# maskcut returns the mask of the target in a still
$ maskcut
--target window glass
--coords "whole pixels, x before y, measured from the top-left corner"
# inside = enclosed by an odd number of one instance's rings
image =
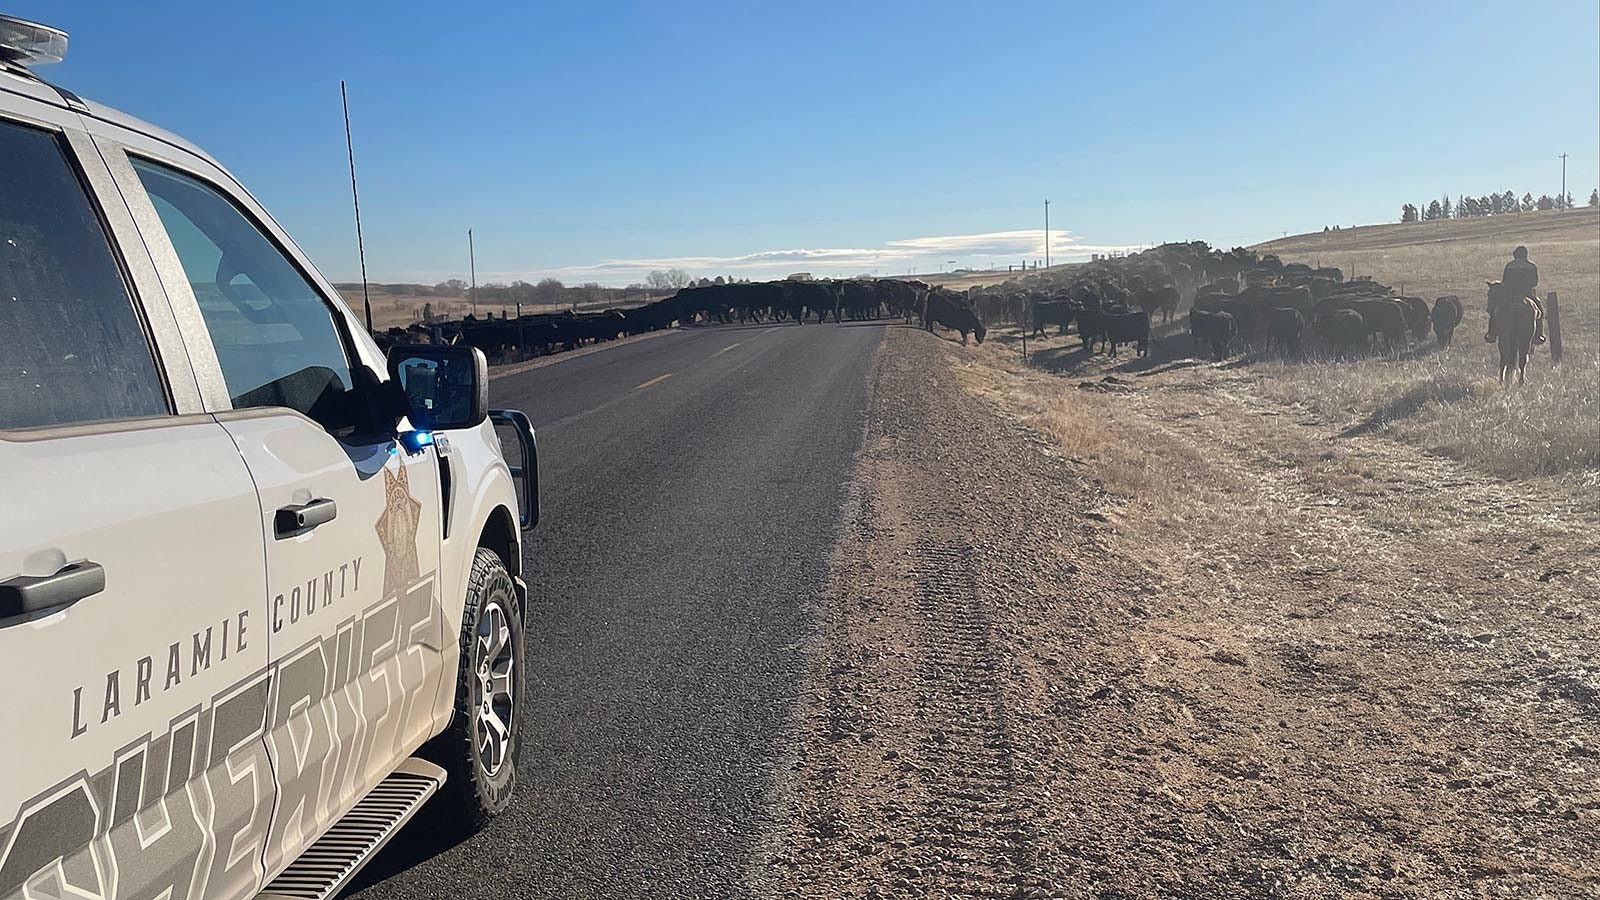
[[[104,227],[68,159],[58,136],[33,128],[0,121],[0,311],[0,429],[39,427],[108,419],[162,415],[170,412],[153,354]]]
[[[367,420],[366,407],[354,385],[346,351],[330,307],[301,272],[234,202],[216,189],[189,176],[137,158],[132,162],[171,239],[197,300],[235,408],[286,407],[304,413],[335,434],[346,434]]]

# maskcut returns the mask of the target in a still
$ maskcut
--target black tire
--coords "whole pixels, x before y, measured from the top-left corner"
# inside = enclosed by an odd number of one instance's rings
[[[441,825],[468,832],[478,830],[509,806],[516,784],[522,725],[523,612],[509,572],[500,557],[490,549],[478,548],[472,565],[460,635],[460,659],[457,678],[454,716],[447,730],[434,739],[427,755],[449,772],[436,804]],[[493,629],[496,620],[510,633],[505,638],[509,648],[511,664],[508,677],[494,680],[494,684],[510,683],[509,702],[500,697],[497,688],[486,692],[483,674],[487,665],[502,659],[496,641],[479,633]],[[510,716],[502,747],[495,753],[495,730],[486,724],[484,696],[489,692],[497,717]],[[491,764],[498,755],[499,765]]]

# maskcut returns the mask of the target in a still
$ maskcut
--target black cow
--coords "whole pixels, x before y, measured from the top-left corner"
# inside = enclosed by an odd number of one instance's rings
[[[927,295],[923,310],[923,326],[931,333],[935,324],[960,331],[963,345],[967,343],[969,333],[974,334],[978,343],[982,343],[986,335],[986,329],[980,319],[959,294],[942,288],[936,288]]]
[[[1290,307],[1277,307],[1267,311],[1268,346],[1276,345],[1286,353],[1300,354],[1302,348],[1301,339],[1306,326],[1306,317],[1300,310]]]
[[[1177,313],[1181,298],[1180,290],[1174,285],[1166,285],[1157,290],[1159,305],[1163,323],[1170,321]]]
[[[1079,334],[1084,350],[1092,353],[1096,342],[1105,339],[1105,324],[1108,313],[1098,308],[1083,308],[1076,311]]]
[[[1052,324],[1059,326],[1057,335],[1065,335],[1074,316],[1074,308],[1069,301],[1046,301],[1035,303],[1032,309],[1033,336],[1044,336],[1045,325]]]
[[[1219,361],[1227,357],[1231,345],[1236,335],[1236,325],[1232,314],[1220,311],[1209,311],[1203,308],[1192,308],[1190,314],[1191,335],[1197,349],[1204,347],[1209,347],[1215,359]]]
[[[1409,348],[1407,305],[1398,299],[1382,298],[1356,301],[1351,306],[1361,314],[1370,336],[1381,338],[1390,352],[1396,354]]]
[[[1415,338],[1419,340],[1425,338],[1431,327],[1431,311],[1425,300],[1419,297],[1401,297],[1397,299],[1406,306],[1403,311],[1407,324]]]
[[[1437,298],[1431,312],[1432,327],[1440,346],[1447,347],[1451,344],[1454,329],[1460,324],[1463,317],[1463,306],[1457,295],[1445,295]]]
[[[1110,356],[1116,356],[1119,345],[1133,343],[1136,347],[1137,354],[1141,357],[1147,355],[1150,341],[1150,315],[1142,311],[1105,313],[1103,320],[1103,332]]]
[[[1361,313],[1354,309],[1346,308],[1334,308],[1318,314],[1314,321],[1315,329],[1329,344],[1337,358],[1344,359],[1356,355],[1356,349],[1368,340],[1367,326]]]

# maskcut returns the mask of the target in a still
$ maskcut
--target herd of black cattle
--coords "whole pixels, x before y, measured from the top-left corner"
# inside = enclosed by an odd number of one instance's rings
[[[792,280],[698,286],[680,290],[673,296],[635,307],[585,313],[569,312],[524,315],[514,318],[465,319],[446,323],[419,323],[405,329],[393,328],[376,336],[381,346],[422,342],[463,343],[480,348],[494,362],[571,350],[583,345],[695,323],[827,322],[864,321],[890,316],[922,320],[925,327],[942,326],[983,340],[987,330],[966,295],[914,281],[887,279],[854,279],[850,280]]]
[[[1000,283],[959,292],[907,279],[800,280],[698,286],[638,307],[586,313],[564,312],[415,325],[378,334],[381,345],[427,341],[472,344],[497,363],[574,349],[583,345],[694,323],[837,322],[897,317],[932,330],[937,325],[983,342],[987,324],[1009,323],[1042,335],[1052,324],[1063,336],[1074,326],[1086,352],[1116,354],[1123,345],[1147,354],[1154,320],[1171,321],[1187,301],[1194,349],[1218,359],[1246,350],[1276,350],[1292,357],[1320,353],[1340,360],[1376,351],[1399,353],[1431,331],[1446,346],[1464,311],[1456,296],[1439,297],[1431,307],[1421,298],[1400,296],[1387,286],[1363,277],[1347,281],[1339,268],[1317,268],[1240,248],[1225,252],[1194,242],[1163,245],[1143,252],[1069,268],[1038,271]]]

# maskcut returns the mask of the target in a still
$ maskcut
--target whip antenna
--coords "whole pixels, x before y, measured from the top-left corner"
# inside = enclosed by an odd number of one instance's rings
[[[365,262],[361,220],[351,133],[347,94],[344,79],[340,83],[343,109],[355,220],[358,244],[364,308],[366,325],[370,334],[373,330],[373,321]]]

